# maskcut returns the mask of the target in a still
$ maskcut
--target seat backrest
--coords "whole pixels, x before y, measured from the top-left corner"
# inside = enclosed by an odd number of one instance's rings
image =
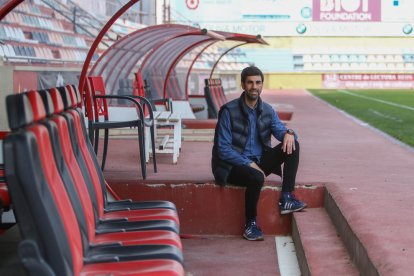
[[[60,95],[62,100],[65,112],[57,113],[55,112],[56,117],[62,117],[66,120],[72,145],[74,156],[76,157],[79,167],[82,172],[84,183],[81,181],[83,191],[81,192],[87,193],[83,186],[86,185],[95,213],[95,219],[103,215],[103,211],[102,192],[99,192],[97,196],[92,180],[99,182],[99,178],[95,177],[95,174],[89,174],[87,163],[93,163],[90,158],[95,158],[97,167],[100,170],[98,162],[92,146],[89,142],[83,120],[81,118],[83,117],[81,109],[77,108],[79,100],[75,89],[71,86],[67,86],[67,89],[63,89],[59,90]],[[87,146],[88,142],[90,146],[90,152]],[[101,177],[104,179],[102,173]]]
[[[151,106],[153,110],[164,111],[172,111],[172,100],[171,98],[161,99],[154,99],[152,92],[152,90],[146,79],[144,81],[145,98],[147,98],[150,102]]]
[[[205,85],[204,92],[208,107],[209,118],[216,118],[218,117],[218,113],[222,105],[224,105],[227,101],[224,91],[222,86],[221,79],[205,79]]]
[[[5,180],[4,173],[4,164],[0,164],[0,218],[1,220],[1,214],[3,210],[8,210],[10,206],[10,198]],[[0,233],[1,235],[1,230]]]
[[[109,115],[108,110],[108,103],[106,99],[99,98],[95,98],[95,96],[102,95],[106,95],[106,93],[104,81],[102,77],[100,76],[89,76],[88,79],[90,84],[91,92],[91,96],[92,104],[94,112],[94,117],[95,121],[99,121],[99,116],[104,116],[105,120],[108,120]]]
[[[137,72],[133,75],[135,75],[135,84],[137,95],[137,96],[146,97],[147,97],[145,89],[145,87],[141,72]]]
[[[76,161],[73,155],[75,151],[72,146],[74,142],[68,135],[69,130],[65,119],[55,115],[64,111],[64,106],[61,98],[59,98],[59,92],[55,87],[47,91],[31,91],[27,93],[32,109],[35,110],[34,106],[43,106],[49,119],[38,121],[46,127],[50,137],[50,141],[53,151],[55,164],[59,164],[57,167],[77,218],[84,246],[83,247],[85,251],[89,247],[90,231],[94,231],[95,220],[93,212],[91,215],[92,208],[91,204],[84,203],[87,192],[84,190],[79,191],[75,184],[81,182],[83,175],[78,170]]]
[[[88,241],[94,239],[96,220],[98,219],[97,208],[97,203],[93,204],[90,194],[95,192],[92,186],[90,178],[82,155],[80,150],[78,141],[75,135],[73,119],[72,117],[65,117],[57,114],[65,114],[60,106],[62,106],[66,111],[69,107],[72,107],[72,102],[70,102],[68,91],[62,89],[61,91],[52,88],[49,91],[51,97],[54,104],[54,115],[50,117],[50,120],[56,124],[58,132],[58,139],[52,141],[55,151],[61,153],[64,161],[68,169],[69,176],[63,178],[64,183],[69,193],[71,201],[74,206],[79,204],[84,208],[80,208],[83,214],[78,215],[79,221],[82,228],[87,230]],[[63,102],[61,94],[67,94],[65,99],[66,103]],[[85,249],[88,243],[85,242]],[[61,174],[66,172],[60,171]]]
[[[53,157],[53,149],[50,142],[51,138],[46,127],[36,122],[45,118],[45,109],[40,105],[36,105],[36,110],[33,112],[26,94],[8,95],[6,100],[9,117],[9,125],[14,131],[4,139],[6,177],[11,193],[12,200],[16,207],[17,215],[23,239],[32,239],[39,245],[42,256],[57,275],[78,275],[83,265],[83,249],[80,231],[76,217],[58,169]],[[31,219],[23,220],[22,219],[30,214]],[[23,210],[17,206],[25,206]]]
[[[93,122],[94,120],[94,116],[93,99],[91,85],[89,80],[86,80],[85,85],[84,91],[82,91],[82,94],[83,100],[85,104],[85,115],[88,119],[89,122]]]
[[[106,202],[107,192],[106,187],[106,183],[97,158],[94,152],[93,147],[88,138],[88,134],[86,130],[86,126],[84,124],[82,110],[78,108],[74,108],[73,106],[65,112],[73,118],[73,128],[76,136],[74,139],[74,141],[78,146],[82,154],[86,167],[88,171],[91,182],[85,183],[92,186],[88,186],[92,202],[97,209],[99,216],[102,216],[104,211],[103,209]],[[76,98],[76,91],[69,88],[68,91],[71,98]]]

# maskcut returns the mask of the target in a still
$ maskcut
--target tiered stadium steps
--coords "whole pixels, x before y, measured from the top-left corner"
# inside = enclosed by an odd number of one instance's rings
[[[293,215],[292,230],[292,234],[297,254],[298,260],[301,270],[303,276],[314,275],[345,275],[350,276],[359,274],[350,257],[339,235],[325,209],[326,208],[311,208],[303,212],[298,212]]]

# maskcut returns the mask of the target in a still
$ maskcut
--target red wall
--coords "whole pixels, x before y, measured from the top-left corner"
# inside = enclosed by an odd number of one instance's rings
[[[14,71],[13,76],[13,91],[18,92],[20,92],[26,90],[37,89],[38,85],[38,81],[37,72],[19,71]]]

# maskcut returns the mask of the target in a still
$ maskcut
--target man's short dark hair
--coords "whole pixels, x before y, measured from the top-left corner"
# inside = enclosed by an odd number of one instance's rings
[[[264,80],[264,76],[261,70],[258,68],[254,66],[250,66],[245,68],[244,68],[241,73],[241,81],[243,84],[246,80],[248,76],[261,76],[262,83]]]

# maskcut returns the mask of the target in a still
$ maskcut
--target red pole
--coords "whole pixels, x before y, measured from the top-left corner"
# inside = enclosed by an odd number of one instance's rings
[[[126,4],[121,8],[121,9],[116,12],[106,24],[97,36],[92,45],[91,46],[83,66],[79,82],[79,89],[80,93],[83,93],[85,85],[86,80],[86,76],[90,63],[95,52],[99,44],[102,40],[102,39],[105,34],[119,17],[127,10],[136,3],[140,1],[138,0],[131,0]]]
[[[201,54],[209,47],[213,44],[217,42],[218,41],[213,41],[205,46],[196,56],[193,60],[188,70],[186,78],[185,87],[186,98],[188,99],[188,87],[189,79],[192,69],[193,66]]]
[[[0,21],[10,12],[18,5],[22,2],[24,1],[22,0],[12,0],[3,7],[0,11]]]

